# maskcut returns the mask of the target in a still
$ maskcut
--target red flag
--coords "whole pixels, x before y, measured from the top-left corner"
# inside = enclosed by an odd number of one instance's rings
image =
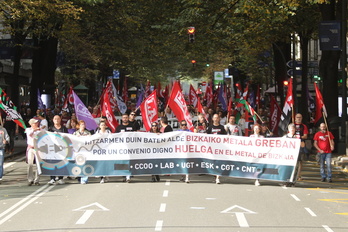
[[[158,97],[165,98],[164,91],[163,89],[162,91],[161,82],[158,83],[157,93]]]
[[[240,83],[237,83],[236,86],[237,86],[235,99],[241,99],[242,97],[242,88]]]
[[[211,107],[211,106],[213,102],[213,95],[212,88],[211,84],[208,84],[206,88],[205,96],[206,104],[206,105],[208,108]]]
[[[280,136],[284,136],[282,135],[286,134],[288,125],[291,120],[292,116],[292,111],[294,100],[293,102],[292,87],[292,80],[291,78],[288,85],[288,89],[287,94],[283,108],[282,114],[281,115],[281,119],[279,125],[279,131],[278,135]]]
[[[109,91],[105,91],[103,98],[102,111],[102,115],[105,116],[106,116],[107,120],[106,122],[108,127],[110,128],[113,133],[115,132],[118,125],[119,125],[113,113],[112,108],[110,103],[110,99],[112,99],[112,96]]]
[[[248,82],[244,90],[242,97],[242,99],[247,100],[248,92],[249,83]]]
[[[260,104],[260,88],[258,84],[256,94],[256,105],[258,108],[259,110]]]
[[[151,129],[151,125],[153,121],[154,122],[158,120],[157,98],[157,93],[155,89],[142,103],[140,106],[140,110],[142,113],[142,118],[145,129],[148,131]]]
[[[62,108],[65,109],[68,107],[68,104],[73,105],[74,105],[74,100],[72,92],[73,91],[73,87],[71,86],[69,90],[68,94],[64,102],[64,104]]]
[[[123,102],[124,101],[127,105],[128,99],[128,90],[127,81],[127,77],[125,77],[124,80],[122,95]]]
[[[191,116],[188,110],[185,99],[180,86],[178,82],[175,82],[173,86],[171,94],[168,101],[168,104],[177,118],[179,122],[183,120],[187,121],[188,126],[188,130],[189,128],[192,132],[194,128],[192,121]]]
[[[149,80],[148,79],[147,84],[145,90],[145,96],[143,97],[147,98],[151,93],[150,91],[152,90],[150,90],[151,84]]]
[[[104,97],[106,93],[107,95],[108,93],[109,99],[109,103],[111,107],[112,112],[114,112],[116,108],[117,104],[116,99],[114,95],[115,92],[116,94],[116,89],[113,84],[111,80],[110,79],[107,83],[107,84],[104,91]]]
[[[270,130],[276,135],[278,135],[278,125],[280,121],[281,111],[281,109],[277,103],[273,95],[271,95],[270,110]]]
[[[314,82],[315,89],[316,95],[316,111],[314,123],[317,123],[319,120],[323,115],[323,113],[325,117],[327,117],[327,113],[326,108],[324,103],[323,98],[319,89],[316,83]]]
[[[197,103],[198,99],[196,92],[193,86],[191,85],[193,84],[190,84],[189,99],[189,105],[191,105],[195,107],[197,107]]]

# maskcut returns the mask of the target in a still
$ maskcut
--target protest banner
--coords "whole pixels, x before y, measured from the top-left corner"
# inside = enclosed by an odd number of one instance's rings
[[[299,152],[300,144],[300,139],[278,138],[256,138],[233,136],[202,134],[177,131],[161,134],[138,132],[133,132],[101,135],[97,134],[91,136],[77,137],[73,135],[61,133],[41,132],[35,140],[35,148],[38,153],[38,159],[43,175],[88,176],[113,176],[136,175],[185,174],[206,174],[256,179],[263,179],[281,181],[288,181],[293,174]]]

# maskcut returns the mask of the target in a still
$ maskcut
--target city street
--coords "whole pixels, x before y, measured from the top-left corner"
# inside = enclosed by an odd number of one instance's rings
[[[213,177],[208,175],[191,175],[191,183],[187,184],[180,181],[181,176],[161,176],[161,182],[152,183],[150,176],[134,177],[131,183],[122,183],[122,177],[111,177],[108,183],[100,184],[100,178],[91,177],[87,185],[81,185],[74,179],[65,179],[66,185],[46,185],[50,177],[42,176],[40,186],[27,186],[26,175],[26,166],[23,153],[5,162],[5,173],[0,189],[0,223],[1,231],[317,231],[348,231],[348,192],[346,175],[338,170],[334,171],[334,183],[321,183],[318,166],[313,162],[306,162],[302,176],[304,180],[296,183],[295,187],[286,187],[281,183],[260,180],[262,186],[254,186],[254,180],[222,177],[222,184],[218,185],[213,182]]]

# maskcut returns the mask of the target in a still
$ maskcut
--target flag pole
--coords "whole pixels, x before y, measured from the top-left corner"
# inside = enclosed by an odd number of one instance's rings
[[[330,135],[328,126],[326,118],[324,112],[322,112],[322,113],[324,120],[327,130],[327,132],[329,139],[330,146],[332,147],[333,144],[332,143]]]
[[[264,122],[260,116],[258,116],[260,115],[255,112],[255,115],[258,117],[262,124],[263,122],[264,124]],[[269,133],[270,132],[271,134],[271,132],[268,127],[267,125],[266,127]]]

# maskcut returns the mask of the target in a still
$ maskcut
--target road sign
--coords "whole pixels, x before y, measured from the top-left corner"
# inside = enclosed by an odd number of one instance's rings
[[[302,75],[302,70],[295,70],[295,76],[299,76]],[[290,76],[294,76],[294,74],[293,69],[289,69],[287,72],[288,75]]]
[[[294,61],[295,63],[295,67],[302,67],[302,61],[295,61],[297,60],[293,61],[295,60],[290,60],[286,63],[289,68],[293,68],[294,66]]]
[[[341,44],[340,42],[341,38],[340,33],[341,35],[341,28],[340,21],[324,21],[320,23],[319,28],[320,49],[323,50],[329,50],[334,51],[341,50]]]

